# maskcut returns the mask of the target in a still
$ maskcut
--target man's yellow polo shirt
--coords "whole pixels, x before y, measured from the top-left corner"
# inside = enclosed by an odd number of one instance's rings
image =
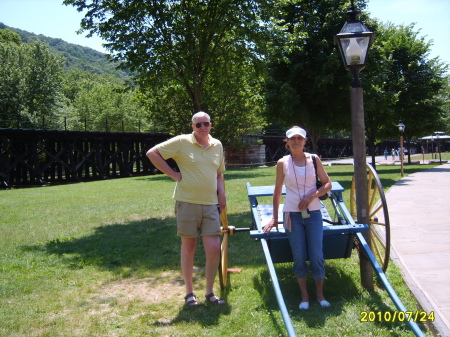
[[[225,167],[223,153],[223,148],[221,142],[213,137],[209,136],[209,141],[210,145],[206,148],[198,143],[193,133],[174,137],[158,145],[157,148],[161,155],[165,160],[172,158],[177,164],[180,170],[182,177],[181,181],[177,182],[173,196],[174,200],[190,203],[208,205],[213,205],[218,204],[217,191],[217,173],[225,172]]]

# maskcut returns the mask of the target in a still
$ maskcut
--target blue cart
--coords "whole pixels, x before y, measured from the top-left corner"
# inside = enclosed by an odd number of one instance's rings
[[[327,203],[333,210],[332,217],[323,202],[321,211],[324,219],[323,245],[325,259],[349,258],[354,248],[359,249],[360,254],[367,258],[398,310],[408,314],[406,309],[387,279],[385,272],[389,259],[390,234],[387,207],[382,187],[376,172],[369,164],[368,171],[370,214],[370,224],[359,224],[355,222],[354,200],[355,196],[354,183],[352,183],[351,198],[351,212],[347,209],[343,201],[342,193],[345,189],[337,182],[333,182]],[[259,240],[261,243],[280,310],[289,336],[296,336],[293,326],[288,313],[278,281],[274,264],[293,261],[290,245],[281,222],[278,230],[272,229],[270,235],[263,232],[263,228],[272,216],[273,210],[271,202],[263,204],[259,201],[273,196],[274,186],[252,186],[247,182],[247,191],[252,217],[252,227],[247,229],[228,226],[225,213],[221,215],[223,236],[221,264],[219,268],[219,275],[222,288],[226,287],[228,259],[227,253],[228,237],[238,231],[250,231],[250,237]],[[416,336],[424,336],[417,324],[411,318],[406,321]],[[372,239],[370,246],[366,240],[364,234],[370,230]],[[283,219],[281,204],[278,219]],[[380,211],[384,212],[382,220],[377,216]],[[372,249],[376,252],[374,256]]]

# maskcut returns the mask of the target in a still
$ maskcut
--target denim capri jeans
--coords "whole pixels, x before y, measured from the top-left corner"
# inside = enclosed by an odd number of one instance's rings
[[[320,210],[310,211],[310,218],[303,219],[300,212],[290,212],[292,226],[291,231],[286,230],[286,234],[288,238],[291,248],[294,262],[293,269],[294,273],[297,278],[303,278],[308,275],[307,258],[309,257],[311,272],[314,280],[323,280],[325,277],[325,272],[323,250],[323,226],[322,215]]]

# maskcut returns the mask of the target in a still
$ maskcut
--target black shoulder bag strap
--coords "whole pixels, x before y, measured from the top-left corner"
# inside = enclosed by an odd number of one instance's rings
[[[317,173],[316,159],[316,155],[313,154],[312,157],[312,159],[315,171],[316,179],[316,185],[318,181],[319,182],[318,176]]]
[[[314,166],[316,177],[316,188],[318,189],[322,186],[322,182],[319,179],[317,173],[316,159],[316,155],[312,154],[312,159]],[[320,200],[326,200],[328,197],[328,193],[325,194],[319,197]]]

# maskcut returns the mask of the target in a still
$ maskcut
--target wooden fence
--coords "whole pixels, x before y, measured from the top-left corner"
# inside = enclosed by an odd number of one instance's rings
[[[156,133],[91,132],[87,131],[66,131],[23,129],[0,129],[0,185],[7,188],[11,186],[30,185],[42,185],[48,183],[73,182],[139,175],[150,175],[158,172],[145,155],[147,150],[157,144],[169,138],[170,134]]]

